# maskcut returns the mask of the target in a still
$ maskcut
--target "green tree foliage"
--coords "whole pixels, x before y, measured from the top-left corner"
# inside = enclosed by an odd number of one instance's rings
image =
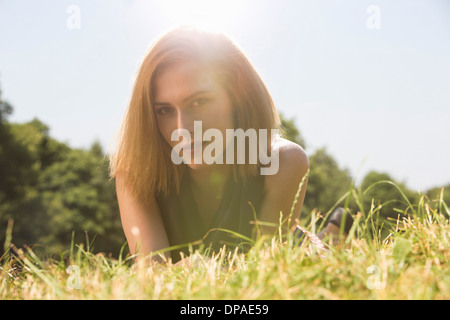
[[[121,226],[114,184],[109,180],[108,162],[99,143],[95,142],[89,150],[75,149],[50,137],[48,127],[37,119],[21,124],[9,123],[6,118],[12,111],[12,107],[6,108],[1,107],[0,112],[2,121],[0,123],[0,228],[0,244],[4,241],[7,220],[14,220],[13,243],[19,247],[25,245],[34,246],[37,252],[50,255],[59,254],[70,247],[73,232],[75,236],[75,243],[86,243],[86,234],[95,251],[118,254],[125,240]]]
[[[405,217],[407,214],[411,214],[413,208],[409,205],[412,203],[417,203],[419,196],[418,194],[408,189],[404,183],[399,182],[392,178],[389,174],[372,171],[367,173],[362,182],[360,188],[364,195],[363,200],[363,205],[367,213],[373,205],[376,216],[374,219],[374,225],[379,229],[383,231],[386,229],[382,226],[388,226],[395,222],[399,218]]]
[[[340,168],[338,164],[332,156],[327,152],[325,148],[322,148],[317,150],[314,154],[309,157],[310,163],[310,175],[308,183],[307,194],[304,205],[306,212],[316,209],[322,213],[325,213],[331,209],[338,201],[343,196],[350,190],[352,182],[350,174],[348,170]],[[343,207],[343,202],[338,204]]]
[[[33,243],[39,236],[43,230],[41,225],[44,217],[42,216],[44,209],[40,200],[39,184],[39,180],[43,167],[43,161],[46,157],[46,140],[48,140],[48,128],[41,122],[36,119],[28,123],[22,124],[8,124],[8,134],[9,138],[7,147],[8,151],[1,159],[6,164],[7,172],[7,179],[3,181],[2,195],[3,199],[0,209],[2,220],[14,219],[15,223],[14,234],[18,236],[17,239],[20,243]]]
[[[447,185],[443,187],[436,187],[432,188],[426,192],[427,195],[430,200],[435,201],[441,201],[441,193],[442,195],[442,201],[449,206],[450,206],[450,184]]]
[[[334,158],[327,152],[325,148],[317,149],[312,155],[309,155],[310,169],[308,184],[303,209],[303,216],[307,216],[314,209],[324,213],[331,209],[336,203],[351,187],[352,180],[348,170],[340,168]],[[296,126],[294,119],[287,119],[280,113],[282,129],[285,138],[298,144],[305,148],[305,141]]]
[[[304,140],[295,124],[295,120],[294,118],[288,119],[283,116],[280,112],[279,117],[280,117],[282,136],[288,140],[289,140],[296,143],[306,149],[306,145],[305,140]]]
[[[65,244],[70,243],[72,231],[76,231],[76,242],[80,241],[86,231],[91,238],[96,237],[93,243],[95,248],[100,251],[111,250],[117,251],[124,242],[121,229],[117,201],[113,184],[108,182],[108,164],[101,151],[100,145],[96,142],[90,150],[70,149],[61,161],[56,162],[43,171],[41,177],[42,203],[47,209],[48,232],[42,240],[46,243]],[[62,250],[68,246],[61,246],[57,251]]]
[[[310,167],[310,172],[307,190],[302,213],[303,219],[308,220],[310,212],[314,209],[323,214],[327,212],[349,191],[356,188],[364,193],[362,206],[365,212],[369,212],[372,205],[376,207],[377,216],[374,223],[378,229],[384,224],[388,225],[389,221],[411,212],[408,208],[409,203],[417,203],[419,194],[408,189],[405,184],[394,180],[389,174],[372,171],[367,174],[359,186],[352,186],[352,178],[348,170],[341,168],[333,157],[327,152],[324,147],[309,155]],[[280,114],[281,123],[285,138],[304,146],[304,140],[295,125],[294,119],[286,119]],[[426,192],[431,201],[440,201],[442,191],[442,199],[445,204],[450,205],[450,184],[443,188],[439,187],[433,188]],[[348,204],[350,210],[355,213],[361,209],[354,201],[354,197],[350,196]],[[345,201],[337,204],[343,206]]]
[[[19,143],[11,131],[11,126],[7,120],[8,116],[13,112],[12,106],[7,102],[2,100],[0,89],[0,203],[4,203],[5,199],[15,199],[23,196],[23,186],[25,185],[28,178],[27,173],[27,168],[32,164],[32,160],[29,156],[26,149]]]
[[[6,101],[5,102],[2,98],[2,92],[0,87],[0,125],[6,122],[7,118],[11,113],[12,115],[13,110],[12,106]]]

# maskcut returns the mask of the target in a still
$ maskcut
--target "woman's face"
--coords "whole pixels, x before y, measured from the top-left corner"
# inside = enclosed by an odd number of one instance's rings
[[[181,140],[172,141],[171,138],[174,131],[178,129],[185,129],[190,133],[192,145],[188,151],[183,150],[181,156],[186,159],[186,157],[192,157],[200,141],[194,141],[194,121],[201,121],[202,129],[202,133],[209,129],[219,129],[224,140],[226,136],[226,129],[234,129],[232,104],[226,91],[214,78],[212,74],[205,69],[193,63],[177,63],[169,66],[163,69],[157,76],[155,80],[154,101],[153,106],[157,119],[159,129],[165,141],[169,144],[171,148],[179,144]],[[194,164],[194,161],[190,161],[189,167],[193,169],[205,166],[204,161],[200,164]],[[204,141],[202,144],[202,154],[205,147],[212,141]],[[223,139],[223,146],[227,145]]]

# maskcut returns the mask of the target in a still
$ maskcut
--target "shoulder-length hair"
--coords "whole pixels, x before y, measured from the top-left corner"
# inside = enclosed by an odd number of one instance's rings
[[[265,85],[255,69],[241,50],[225,35],[212,33],[188,27],[179,27],[165,34],[154,43],[147,53],[140,67],[134,85],[129,105],[123,120],[116,149],[111,155],[110,167],[111,179],[119,175],[125,179],[125,183],[136,200],[145,205],[157,195],[167,195],[171,192],[179,190],[182,175],[185,165],[176,165],[171,161],[169,145],[164,141],[160,133],[152,104],[154,93],[154,84],[157,74],[165,67],[177,62],[196,62],[211,70],[219,84],[223,86],[229,95],[233,107],[235,127],[245,130],[252,128],[256,130],[265,129],[269,132],[273,129],[280,129],[279,118],[271,97]],[[258,174],[259,160],[257,164],[234,165],[234,178],[245,182],[249,177]]]

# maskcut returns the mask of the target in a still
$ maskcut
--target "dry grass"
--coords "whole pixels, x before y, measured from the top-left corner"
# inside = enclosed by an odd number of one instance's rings
[[[282,239],[278,236],[262,238],[255,242],[251,250],[245,254],[232,249],[224,249],[212,256],[200,251],[192,252],[190,265],[179,265],[152,263],[146,266],[142,262],[132,263],[132,257],[113,259],[84,250],[82,245],[74,245],[58,260],[41,261],[32,251],[12,247],[0,260],[0,299],[202,299],[386,299],[450,299],[450,244],[449,209],[442,200],[431,201],[422,196],[418,204],[411,205],[407,218],[396,221],[388,237],[383,239],[377,236],[360,238],[354,234],[363,234],[376,208],[364,214],[360,212],[356,227],[341,247],[331,247],[324,258],[314,253],[306,242],[299,247],[293,245],[290,237]]]

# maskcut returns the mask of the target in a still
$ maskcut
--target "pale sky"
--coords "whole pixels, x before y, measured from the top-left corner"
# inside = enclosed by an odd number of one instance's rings
[[[242,48],[263,78],[279,110],[288,118],[295,117],[295,122],[306,142],[306,151],[310,155],[318,148],[325,146],[341,167],[349,169],[357,182],[370,170],[386,172],[415,190],[450,184],[450,0],[315,0],[267,1],[259,0],[197,1],[65,0],[0,0],[0,84],[4,98],[15,107],[10,121],[23,122],[38,118],[49,126],[51,136],[74,147],[88,147],[98,139],[107,151],[118,129],[128,101],[136,72],[147,50],[156,37],[176,25],[188,23],[221,31],[227,34]]]

